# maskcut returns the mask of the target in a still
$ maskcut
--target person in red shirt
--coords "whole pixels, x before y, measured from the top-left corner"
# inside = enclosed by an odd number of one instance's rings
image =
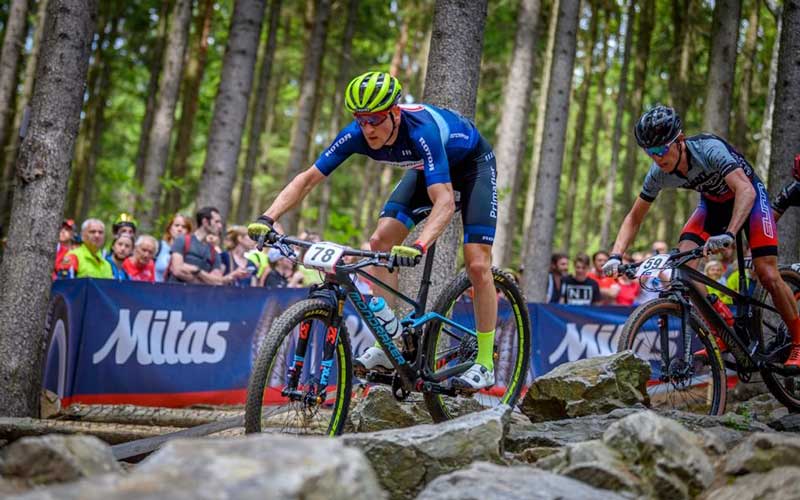
[[[155,268],[154,257],[158,243],[154,237],[147,235],[142,235],[136,241],[133,254],[124,261],[122,267],[128,274],[131,280],[136,281],[141,281],[155,283]]]
[[[75,225],[74,220],[70,219],[67,219],[63,221],[59,234],[59,241],[57,247],[57,252],[55,262],[56,267],[61,262],[69,251],[75,247],[74,235]],[[56,279],[57,275],[55,270],[51,278]]]
[[[587,275],[597,282],[600,289],[601,298],[600,305],[608,305],[615,304],[618,293],[619,294],[620,288],[616,279],[605,276],[602,271],[602,267],[609,260],[609,254],[602,250],[594,253],[592,257],[593,268]]]

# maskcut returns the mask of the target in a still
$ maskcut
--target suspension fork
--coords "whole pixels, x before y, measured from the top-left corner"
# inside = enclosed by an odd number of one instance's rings
[[[342,314],[345,300],[344,296],[338,296],[337,312],[332,316],[331,321],[326,331],[322,358],[320,362],[320,375],[317,388],[318,402],[320,397],[324,399],[324,395],[330,376],[330,372],[333,364],[339,333],[340,335],[343,316]]]
[[[305,361],[309,338],[313,320],[305,320],[301,322],[299,329],[298,341],[295,349],[294,362],[293,366],[289,369],[289,381],[288,385],[291,390],[296,390],[299,384],[299,379],[301,375]]]

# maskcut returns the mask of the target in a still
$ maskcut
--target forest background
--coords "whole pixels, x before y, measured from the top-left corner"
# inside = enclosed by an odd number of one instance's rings
[[[434,1],[324,0],[254,1],[212,0],[100,0],[80,125],[71,171],[64,216],[79,221],[92,216],[111,222],[122,211],[134,213],[145,229],[158,233],[173,212],[192,213],[199,204],[219,205],[228,223],[245,224],[266,208],[290,177],[308,166],[350,119],[342,107],[342,90],[352,76],[373,69],[390,71],[402,80],[406,103],[421,100],[432,31]],[[629,133],[640,112],[658,103],[672,105],[682,114],[686,133],[712,132],[723,136],[745,154],[774,193],[789,175],[789,163],[770,173],[772,110],[778,79],[778,44],[782,5],[771,0],[582,0],[571,40],[556,39],[557,2],[550,0],[491,0],[486,14],[475,124],[497,149],[501,217],[494,261],[502,266],[519,268],[528,248],[550,248],[572,254],[609,248],[621,220],[637,194],[649,163]],[[334,241],[357,244],[369,237],[380,207],[402,172],[382,167],[363,157],[354,157],[306,200],[289,229],[312,228]],[[3,144],[0,221],[8,227],[19,133],[24,127],[47,0],[11,0],[0,4],[4,65],[10,43],[18,48],[9,92],[0,81],[0,140]],[[554,120],[567,120],[563,161],[548,167],[548,187],[539,198],[555,197],[554,211],[534,210],[540,151],[550,123],[545,123],[546,90],[553,53],[574,46],[574,58],[567,80],[551,83],[572,93],[568,105]],[[633,248],[646,250],[655,239],[673,242],[698,201],[694,192],[662,192]],[[226,45],[238,46],[240,63],[223,68]],[[216,103],[233,114],[212,124]],[[542,244],[536,228],[554,225],[543,233],[552,245]],[[792,256],[797,257],[797,234],[789,234]]]

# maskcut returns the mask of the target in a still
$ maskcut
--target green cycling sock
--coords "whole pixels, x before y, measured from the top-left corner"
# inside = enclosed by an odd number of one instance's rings
[[[488,332],[477,332],[478,352],[476,359],[476,363],[480,364],[489,370],[493,370],[494,340],[495,330]]]

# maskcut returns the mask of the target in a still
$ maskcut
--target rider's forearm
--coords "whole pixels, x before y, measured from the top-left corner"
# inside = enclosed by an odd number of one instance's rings
[[[617,254],[622,255],[628,248],[638,233],[641,222],[636,220],[629,213],[624,220],[612,249],[611,254]]]
[[[263,214],[277,221],[281,216],[299,204],[310,192],[314,185],[307,177],[307,173],[303,172],[294,177],[284,189],[279,194],[267,211]]]
[[[754,188],[751,186],[746,186],[748,188],[736,190],[733,211],[728,227],[728,231],[734,235],[736,235],[750,215],[756,196]]]
[[[452,219],[455,209],[455,205],[453,200],[438,202],[433,205],[430,216],[427,219],[425,226],[418,239],[426,249],[442,234]]]

